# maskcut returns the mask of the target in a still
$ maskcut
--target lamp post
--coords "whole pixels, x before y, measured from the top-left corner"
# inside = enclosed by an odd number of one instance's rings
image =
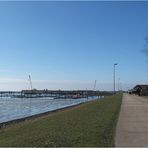
[[[113,77],[114,81],[113,79],[114,83],[113,81],[114,85],[113,88],[114,86],[114,95],[115,93],[115,66],[119,64],[115,63],[113,69],[113,75],[114,79]]]
[[[120,78],[118,78],[118,93],[121,89],[120,88]]]

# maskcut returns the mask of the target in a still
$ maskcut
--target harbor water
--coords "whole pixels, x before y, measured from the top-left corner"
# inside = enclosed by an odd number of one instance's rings
[[[32,98],[11,98],[6,97],[0,98],[0,123],[22,118],[27,117],[38,114],[42,113],[59,109],[74,105],[98,99],[103,98],[103,96],[97,97],[99,96],[95,96],[93,97],[84,98],[74,99],[69,98],[63,99],[55,99],[51,97]]]

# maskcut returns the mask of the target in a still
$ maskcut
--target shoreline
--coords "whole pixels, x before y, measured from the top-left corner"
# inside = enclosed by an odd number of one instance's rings
[[[17,119],[15,119],[13,120],[0,123],[0,129],[4,129],[8,127],[10,127],[14,125],[16,125],[20,123],[23,123],[27,121],[31,121],[44,117],[51,115],[53,115],[55,113],[70,109],[80,106],[83,104],[84,104],[94,101],[100,100],[99,97],[98,99],[89,101],[88,102],[84,102],[77,104],[73,104],[75,105],[68,106],[61,108],[50,111],[45,112],[29,116]]]

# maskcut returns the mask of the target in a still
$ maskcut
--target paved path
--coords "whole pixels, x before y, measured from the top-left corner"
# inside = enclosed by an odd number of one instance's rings
[[[148,100],[138,96],[126,94],[123,95],[123,100],[121,108],[121,110],[118,123],[117,122],[116,135],[116,147],[148,147]]]

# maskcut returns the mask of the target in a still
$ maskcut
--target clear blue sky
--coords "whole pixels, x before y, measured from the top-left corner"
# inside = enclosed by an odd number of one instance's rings
[[[102,90],[113,90],[113,64],[117,62],[119,64],[116,68],[117,79],[120,77],[123,89],[127,89],[138,83],[143,84],[148,83],[148,66],[145,55],[142,52],[145,43],[144,39],[148,30],[148,2],[70,2],[0,2],[0,90],[19,90],[29,88],[28,77],[29,73],[32,77],[33,87],[40,89],[44,88],[53,89],[92,89],[95,80],[97,80],[97,89]]]

